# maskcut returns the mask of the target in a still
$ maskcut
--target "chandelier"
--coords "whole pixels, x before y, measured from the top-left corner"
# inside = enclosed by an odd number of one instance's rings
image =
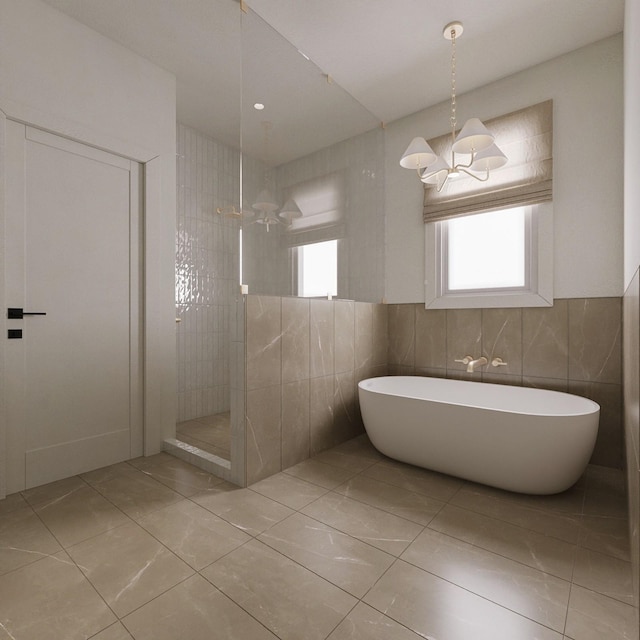
[[[420,180],[427,185],[436,187],[439,193],[450,179],[458,178],[463,173],[481,182],[488,181],[491,171],[503,166],[508,160],[494,142],[494,137],[478,118],[470,118],[464,125],[456,137],[456,39],[460,37],[463,31],[462,23],[456,21],[446,25],[443,31],[444,38],[451,41],[451,112],[450,119],[452,146],[450,164],[436,154],[424,138],[418,136],[412,140],[400,160],[400,164],[403,168],[416,169]],[[465,156],[464,162],[456,161],[456,154]]]

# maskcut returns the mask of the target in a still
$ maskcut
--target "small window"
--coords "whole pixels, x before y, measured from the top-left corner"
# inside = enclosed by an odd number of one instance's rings
[[[529,289],[531,231],[528,207],[516,208],[457,218],[442,222],[442,240],[445,259],[444,263],[443,284],[445,293],[462,292],[514,290],[524,291]]]
[[[338,240],[332,240],[323,242],[303,245],[296,248],[297,284],[298,295],[304,297],[316,297],[337,296],[337,270]]]
[[[551,203],[537,204],[475,214],[426,224],[425,229],[426,272],[425,287],[426,308],[524,307],[551,306],[553,302],[553,228]]]

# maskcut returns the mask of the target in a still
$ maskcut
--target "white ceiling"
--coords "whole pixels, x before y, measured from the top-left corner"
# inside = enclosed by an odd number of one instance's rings
[[[44,0],[45,2],[177,75],[177,119],[227,144],[239,146],[242,121],[242,149],[272,164],[279,164],[370,129],[382,122],[389,122],[448,99],[450,44],[442,38],[443,26],[454,19],[463,22],[465,31],[457,46],[457,87],[460,94],[622,31],[625,0],[246,0],[250,13],[242,14],[238,0]],[[273,123],[266,149],[261,120]],[[259,99],[267,108],[259,113],[251,107]]]

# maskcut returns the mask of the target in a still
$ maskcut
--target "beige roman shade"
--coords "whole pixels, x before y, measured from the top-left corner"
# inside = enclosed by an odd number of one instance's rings
[[[502,209],[552,200],[552,172],[553,104],[550,100],[486,121],[486,126],[494,135],[496,144],[508,158],[508,162],[502,167],[491,172],[488,182],[480,182],[463,174],[459,179],[449,180],[439,194],[434,186],[425,185],[423,218],[425,223],[473,214],[483,211]],[[451,157],[451,134],[446,134],[428,141],[434,150],[450,163]],[[465,162],[465,156],[457,155],[456,162]]]

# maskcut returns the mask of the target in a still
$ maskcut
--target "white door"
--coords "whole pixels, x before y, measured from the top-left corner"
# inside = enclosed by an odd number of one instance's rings
[[[6,372],[7,424],[7,493],[14,492],[127,459],[142,454],[142,421],[140,349],[139,165],[126,159],[11,121],[7,121],[5,297],[9,307],[47,315],[26,315],[21,319],[8,319]],[[10,330],[22,330],[22,337],[9,339]]]

